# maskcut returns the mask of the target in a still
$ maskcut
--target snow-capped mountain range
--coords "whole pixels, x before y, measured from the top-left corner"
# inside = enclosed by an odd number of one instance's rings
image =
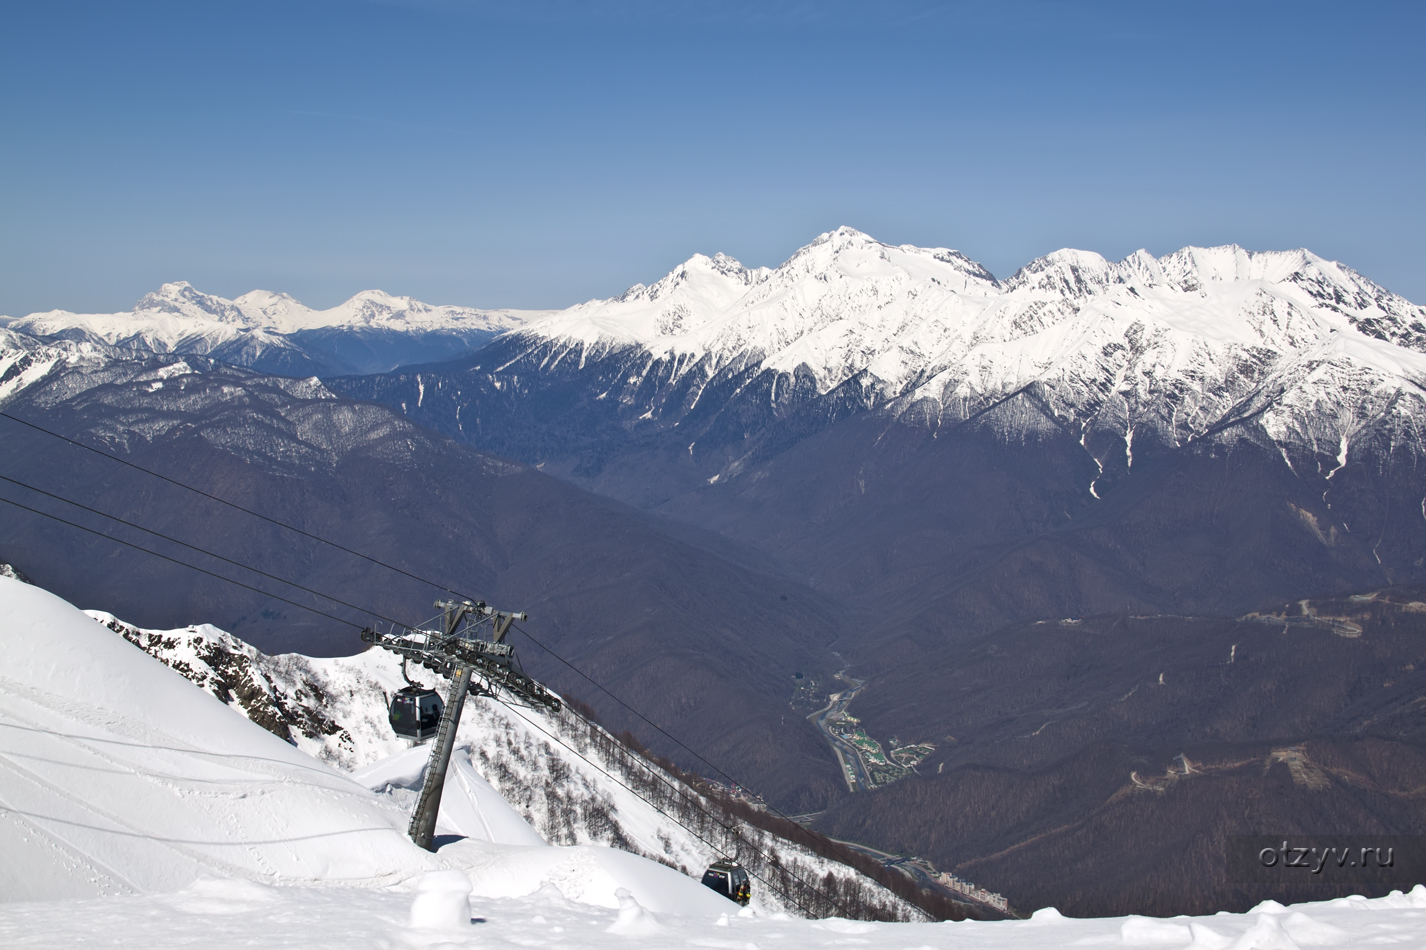
[[[776,269],[747,269],[731,258],[695,256],[651,286],[636,285],[620,297],[582,304],[515,330],[504,349],[523,348],[494,371],[527,375],[614,359],[627,371],[599,397],[627,407],[627,423],[666,427],[681,423],[721,379],[736,377],[778,416],[835,392],[839,403],[862,409],[883,407],[933,427],[962,422],[1027,387],[1036,387],[1058,424],[1077,430],[1100,465],[1132,464],[1136,443],[1177,447],[1252,415],[1273,439],[1343,456],[1360,429],[1410,427],[1426,415],[1426,311],[1349,269],[1305,251],[1251,252],[1235,246],[1184,249],[1157,259],[1143,250],[1117,263],[1090,252],[1061,249],[1000,280],[958,251],[885,245],[851,228],[825,233]]]
[[[1426,380],[1426,309],[1392,294],[1349,268],[1306,251],[1250,252],[1238,247],[1188,248],[1157,258],[1142,250],[1117,263],[1087,251],[1059,250],[1000,280],[958,250],[885,245],[845,226],[820,236],[777,268],[748,269],[730,257],[696,255],[650,286],[636,285],[617,298],[585,302],[558,313],[435,306],[371,289],[330,310],[310,310],[288,295],[257,290],[228,301],[176,281],[144,297],[129,314],[80,314],[52,310],[6,321],[13,331],[158,352],[192,353],[265,371],[301,376],[385,372],[403,364],[453,358],[505,334],[495,367],[481,359],[482,374],[521,375],[526,387],[539,388],[538,377],[579,371],[601,387],[589,396],[621,409],[626,426],[665,429],[684,422],[707,395],[734,405],[754,398],[779,417],[831,396],[837,414],[880,407],[931,426],[956,424],[1031,386],[1059,424],[1076,430],[1101,469],[1132,466],[1135,448],[1177,447],[1251,416],[1273,441],[1342,457],[1360,431],[1387,428],[1395,438],[1421,410],[1421,383]],[[748,463],[733,445],[718,477],[729,478]],[[719,382],[738,379],[726,395]]]
[[[1123,615],[1145,626],[1122,650],[1156,665],[1145,683],[1198,663],[1194,636],[1174,637],[1173,619],[1238,617],[1285,603],[1426,583],[1426,312],[1347,268],[1308,253],[1202,248],[1112,262],[1086,252],[1057,251],[1000,281],[956,251],[888,246],[844,228],[822,236],[778,268],[751,270],[726,257],[695,257],[658,282],[513,327],[460,360],[365,376],[263,378],[195,356],[126,354],[96,339],[48,341],[0,328],[0,398],[11,412],[142,458],[161,471],[197,471],[221,490],[271,475],[281,488],[245,491],[295,518],[315,507],[347,544],[402,551],[432,573],[455,564],[496,584],[509,546],[538,538],[540,559],[511,576],[524,604],[553,578],[579,591],[550,617],[580,617],[568,641],[617,677],[665,648],[681,665],[645,691],[666,723],[690,709],[661,682],[712,684],[680,728],[718,727],[736,750],[822,739],[785,713],[788,673],[833,660],[866,685],[854,707],[869,736],[946,741],[918,779],[965,822],[934,840],[891,815],[875,843],[950,861],[977,847],[981,859],[1066,826],[1057,805],[1013,826],[1000,825],[1002,792],[965,797],[966,778],[1001,769],[1012,785],[1055,768],[1069,786],[1087,788],[1077,762],[1101,779],[1130,770],[1094,759],[1087,735],[1035,716],[1022,732],[1048,744],[1039,759],[956,726],[968,714],[946,687],[972,657],[1025,627],[1017,648],[1035,670],[1013,688],[1039,703],[1064,666],[1043,661],[1064,620]],[[8,542],[46,584],[82,566],[85,584],[120,569],[45,525],[27,523]],[[1132,899],[1117,884],[1080,887],[1077,910],[1150,905],[1171,913],[1228,898],[1143,874]],[[588,499],[542,475],[483,455],[477,464],[428,429],[667,517],[570,520]],[[1275,664],[1248,665],[1229,643],[1222,652],[1246,685],[1231,694],[1236,742],[1265,740],[1245,697],[1265,697]],[[58,453],[37,465],[16,450],[15,469],[35,482],[146,499],[106,475],[80,478]],[[1125,701],[1138,680],[1111,696],[1117,724],[1104,740],[1158,735],[1154,710]],[[883,815],[873,795],[831,801],[835,828],[871,828]],[[1240,793],[1225,785],[1173,820],[1206,836],[1222,830],[1207,820]],[[759,780],[817,777],[815,754],[776,757]],[[1056,709],[1091,703],[1102,678],[1093,670],[1067,685]],[[1101,839],[1101,870],[1143,850],[1139,835]],[[975,877],[1010,895],[1062,887],[1052,871],[1016,886]],[[1188,703],[1172,713],[1193,736],[1219,712]],[[252,643],[261,635],[249,609],[232,609],[223,622]],[[716,551],[739,571],[661,542],[658,531],[685,538],[696,551]],[[197,466],[195,452],[228,452],[245,465]],[[739,690],[738,716],[721,718],[711,703]],[[1122,806],[1115,828],[1139,828],[1147,812]],[[251,546],[305,571],[285,545]],[[1354,666],[1324,662],[1324,678],[1359,675]],[[629,585],[590,610],[608,582]],[[1105,804],[1088,796],[1073,807],[1086,816]],[[1168,690],[1132,693],[1147,704]],[[643,622],[645,603],[665,612]]]
[[[4,320],[11,329],[38,336],[97,342],[130,349],[200,355],[265,371],[302,375],[323,373],[383,371],[405,363],[447,358],[460,354],[532,318],[545,315],[546,311],[482,310],[456,306],[432,306],[405,296],[394,296],[378,290],[362,291],[338,306],[325,310],[310,309],[288,295],[258,289],[231,300],[201,292],[185,281],[167,283],[142,298],[129,313],[80,314],[57,310]]]

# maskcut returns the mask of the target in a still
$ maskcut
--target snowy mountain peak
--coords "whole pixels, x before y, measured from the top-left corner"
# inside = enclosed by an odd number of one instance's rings
[[[174,352],[209,356],[222,361],[285,375],[303,376],[386,371],[402,364],[450,359],[534,318],[547,315],[547,311],[484,310],[455,306],[433,306],[406,296],[395,296],[380,290],[364,290],[336,307],[316,311],[284,293],[256,289],[231,300],[197,291],[188,281],[174,281],[143,297],[130,313],[80,314],[57,310],[2,322],[11,329],[41,337],[58,337],[160,353]]]
[[[1186,247],[1158,259],[1142,249],[1115,263],[1092,251],[1063,248],[1028,263],[1003,282],[956,250],[886,245],[851,227],[821,234],[774,270],[749,271],[729,258],[696,255],[650,287],[638,286],[621,297],[582,304],[521,330],[545,367],[553,355],[578,348],[580,365],[604,352],[631,350],[625,379],[632,388],[651,374],[676,384],[688,372],[708,380],[752,370],[803,380],[798,391],[819,396],[855,379],[857,388],[844,396],[862,407],[889,406],[930,420],[959,419],[1036,383],[1062,393],[1064,411],[1080,421],[1103,415],[1104,425],[1125,431],[1124,402],[1154,419],[1164,445],[1178,445],[1201,434],[1255,391],[1282,405],[1281,425],[1299,431],[1319,414],[1324,373],[1340,383],[1343,419],[1354,415],[1357,396],[1386,399],[1395,391],[1415,393],[1426,378],[1426,309],[1389,292],[1349,269],[1304,250],[1253,252],[1238,246]],[[661,411],[630,395],[642,419],[660,420]],[[793,388],[780,382],[767,384],[774,403]],[[670,409],[665,424],[677,423],[681,413]]]
[[[1028,290],[1053,296],[1081,298],[1100,292],[1118,277],[1117,267],[1095,252],[1072,249],[1061,249],[1030,262],[1005,281],[1004,288],[1009,291]]]
[[[162,284],[158,291],[149,293],[139,300],[132,311],[135,315],[147,313],[168,314],[200,321],[214,321],[238,325],[252,325],[249,315],[232,301],[197,291],[187,280]]]
[[[622,302],[639,300],[652,301],[669,297],[681,288],[688,287],[691,293],[715,297],[725,296],[730,292],[740,292],[769,272],[764,268],[749,270],[733,257],[719,253],[710,258],[702,254],[695,254],[653,285],[636,284],[617,299]]]
[[[854,228],[843,225],[832,231],[821,234],[801,250],[804,251],[810,248],[830,245],[836,249],[840,249],[852,246],[866,246],[871,245],[884,246],[871,236]]]
[[[235,298],[233,303],[245,313],[257,318],[259,323],[266,326],[280,326],[289,323],[295,317],[311,311],[288,294],[263,290],[254,290]]]

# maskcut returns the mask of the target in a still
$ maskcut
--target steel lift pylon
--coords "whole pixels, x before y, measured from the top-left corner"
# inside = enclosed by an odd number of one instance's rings
[[[362,641],[381,647],[450,679],[450,687],[409,829],[410,838],[421,848],[434,852],[434,833],[446,775],[465,698],[470,693],[498,698],[503,694],[519,703],[556,712],[561,706],[560,698],[523,672],[510,645],[504,640],[513,622],[527,620],[526,613],[494,610],[481,601],[436,601],[435,606],[442,609],[441,629],[394,628],[386,634],[369,627],[360,632]]]

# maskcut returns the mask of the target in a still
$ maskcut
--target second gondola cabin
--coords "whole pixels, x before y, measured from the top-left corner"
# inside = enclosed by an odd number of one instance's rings
[[[747,871],[734,861],[720,860],[708,868],[703,875],[702,884],[730,899],[745,906],[750,900],[750,880]]]
[[[433,737],[437,732],[444,709],[443,701],[435,690],[408,685],[399,690],[392,698],[389,711],[389,721],[393,731],[399,735],[419,741]]]

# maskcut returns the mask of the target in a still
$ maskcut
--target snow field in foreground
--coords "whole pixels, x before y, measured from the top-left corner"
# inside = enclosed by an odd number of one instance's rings
[[[1286,908],[1269,901],[1247,914],[1219,914],[1211,917],[1070,919],[1045,910],[1026,921],[931,923],[869,923],[832,919],[813,921],[732,914],[712,919],[652,913],[627,897],[619,910],[574,903],[549,886],[523,898],[470,898],[471,924],[452,923],[450,907],[412,911],[416,899],[461,899],[449,878],[433,880],[418,895],[390,888],[269,887],[244,881],[205,879],[175,893],[76,901],[0,905],[0,944],[8,948],[64,948],[105,943],[154,949],[202,946],[205,950],[307,948],[456,948],[467,947],[676,948],[687,947],[761,950],[839,947],[896,950],[955,948],[962,950],[1046,950],[1070,947],[1154,947],[1176,950],[1291,950],[1314,947],[1391,946],[1418,948],[1426,945],[1426,887],[1377,899],[1347,898]]]
[[[0,672],[0,901],[49,901],[176,891],[206,878],[239,879],[233,886],[250,896],[267,883],[410,888],[428,872],[455,868],[475,882],[478,895],[522,896],[551,883],[573,898],[617,909],[622,888],[652,909],[716,916],[732,904],[676,871],[633,855],[596,847],[548,847],[468,764],[452,770],[445,787],[449,814],[460,827],[438,826],[438,833],[470,835],[434,855],[417,848],[405,835],[408,803],[375,792],[274,736],[59,598],[16,580],[0,577],[0,650],[7,660]],[[368,777],[383,784],[418,771],[426,750],[413,750]]]

